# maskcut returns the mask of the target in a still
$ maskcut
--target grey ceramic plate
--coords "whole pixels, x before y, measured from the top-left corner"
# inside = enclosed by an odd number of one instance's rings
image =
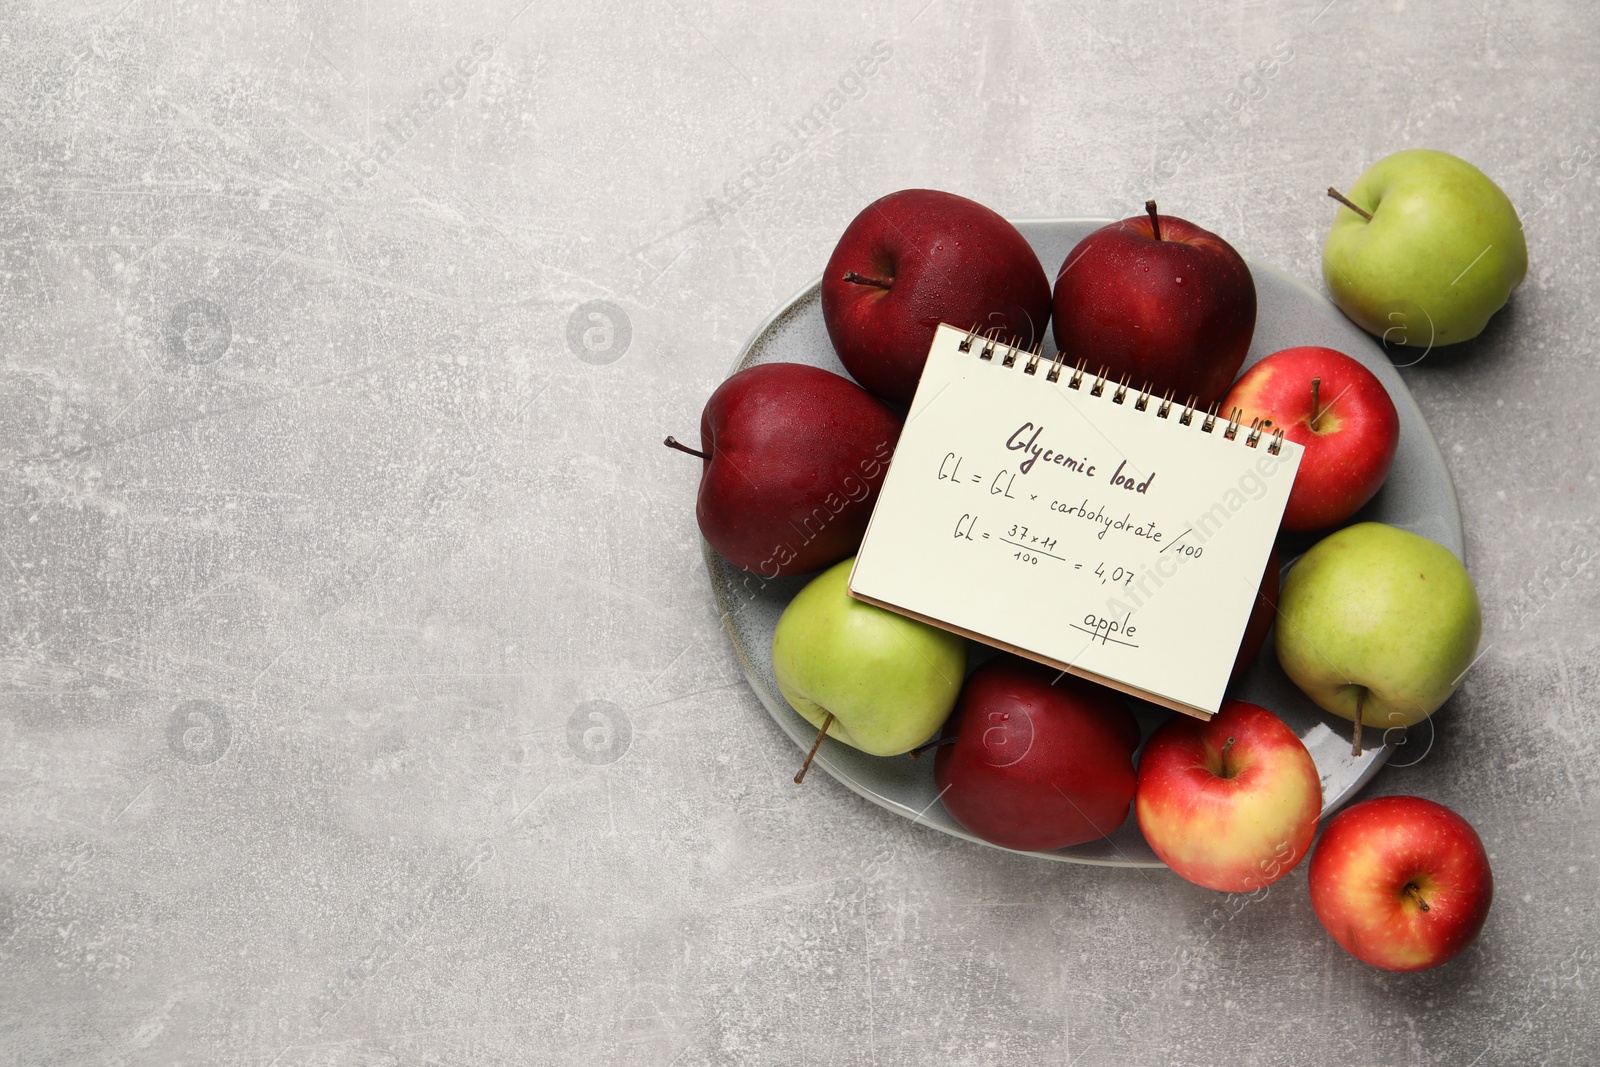
[[[1376,520],[1403,527],[1442,543],[1461,557],[1463,542],[1458,505],[1444,460],[1410,393],[1381,348],[1318,293],[1272,267],[1250,263],[1258,293],[1258,322],[1246,366],[1285,347],[1312,344],[1332,347],[1358,358],[1382,380],[1398,408],[1402,430],[1395,463],[1383,489],[1352,521]],[[1229,694],[1273,709],[1302,737],[1320,772],[1327,814],[1356,793],[1405,739],[1397,734],[1355,758],[1350,752],[1349,724],[1316,708],[1278,669],[1270,636],[1261,656]],[[806,581],[804,577],[764,583],[725,562],[707,547],[704,553],[723,619],[748,681],[773,718],[796,743],[796,766],[816,731],[788,706],[777,689],[770,657],[770,638],[783,607]],[[898,815],[961,838],[985,844],[955,823],[937,802],[932,758],[872,757],[828,737],[815,764],[854,791]],[[811,284],[760,326],[741,352],[733,371],[768,362],[804,362],[845,375],[828,338],[821,313],[818,282]],[[1050,860],[1126,866],[1161,866],[1130,816],[1118,832],[1106,839],[1052,852],[1028,853]],[[1076,242],[1109,220],[1061,219],[1016,222],[1051,278]],[[1129,699],[1146,736],[1171,714],[1153,705]],[[1280,553],[1286,565],[1308,542],[1280,541]],[[983,650],[974,645],[971,663],[981,662]],[[1054,355],[1054,343],[1046,340],[1045,357]]]

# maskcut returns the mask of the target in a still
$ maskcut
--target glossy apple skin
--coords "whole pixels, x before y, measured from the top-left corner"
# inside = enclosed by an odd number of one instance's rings
[[[1241,408],[1245,426],[1260,417],[1265,434],[1282,428],[1286,438],[1305,448],[1282,520],[1284,530],[1305,531],[1327,528],[1348,519],[1377,493],[1391,468],[1399,440],[1399,419],[1394,404],[1381,382],[1354,358],[1327,347],[1307,346],[1281,350],[1257,362],[1234,383],[1220,407],[1224,415]],[[1323,409],[1312,428],[1312,379],[1320,379],[1318,397]]]
[[[701,450],[707,453],[698,495],[697,519],[704,538],[730,563],[768,578],[813,572],[854,554],[862,538],[900,432],[900,421],[887,406],[844,377],[819,368],[793,363],[770,363],[747,368],[724,381],[709,398],[701,417]]]
[[[847,586],[853,560],[845,560],[814,578],[788,604],[775,627],[771,649],[775,677],[782,695],[801,716],[819,730],[830,712],[835,716],[827,735],[874,756],[901,755],[938,732],[956,703],[965,672],[967,642],[963,637],[850,597]]]
[[[1179,876],[1205,887],[1228,892],[1255,892],[1284,876],[1308,853],[1322,806],[1320,779],[1312,758],[1295,732],[1267,709],[1243,701],[1227,700],[1208,723],[1177,713],[1148,740],[1140,760],[1135,808],[1141,829],[1155,853]],[[1230,736],[1235,744],[1222,754]]]
[[[1419,971],[1443,964],[1460,953],[1481,932],[1493,900],[1493,878],[1485,848],[1472,826],[1453,811],[1429,800],[1407,796],[1387,796],[1359,802],[1335,816],[1324,831],[1308,870],[1313,911],[1336,942],[1353,956],[1377,968],[1392,971]],[[1405,887],[1415,884],[1427,911]]]
[[[963,328],[997,329],[999,338],[1028,347],[1043,339],[1050,312],[1050,285],[1045,271],[1024,237],[999,214],[971,200],[946,192],[913,188],[890,194],[872,203],[849,224],[828,261],[821,285],[822,312],[829,336],[846,370],[871,393],[896,404],[910,405],[937,326],[941,321]],[[844,280],[846,271],[891,282],[889,289]]]
[[[1114,381],[1126,376],[1134,387],[1149,382],[1159,396],[1170,389],[1179,403],[1194,395],[1202,408],[1223,397],[1247,355],[1256,320],[1257,294],[1249,269],[1237,252],[1222,238],[1175,216],[1160,216],[1161,241],[1155,240],[1149,217],[1136,217],[1109,224],[1085,237],[1066,257],[1057,275],[1053,295],[1053,333],[1058,348],[1074,366],[1081,358],[1092,373],[1104,364]]]
[[[1390,154],[1363,173],[1345,194],[1373,216],[1370,222],[1348,208],[1339,207],[1323,248],[1324,279],[1334,303],[1359,326],[1389,343],[1424,348],[1452,344],[1476,337],[1524,279],[1529,265],[1526,241],[1518,211],[1498,185],[1470,163],[1450,154],[1428,149],[1410,149]]]
[[[1431,714],[1456,690],[1475,657],[1483,626],[1480,603],[1467,570],[1449,549],[1420,535],[1381,523],[1365,522],[1341,528],[1315,544],[1290,568],[1279,597],[1274,649],[1285,674],[1321,708],[1354,722],[1359,699],[1363,725],[1381,730],[1411,726]]]
[[[1051,850],[1100,838],[1116,830],[1126,819],[1136,780],[1132,760],[1141,735],[1135,720],[1114,691],[1017,657],[1003,655],[974,671],[963,688],[957,709],[945,726],[942,739],[955,741],[939,747],[934,776],[946,810],[969,831],[991,843],[1017,850]]]
[[[1270,553],[1250,616],[1247,623],[1230,677],[1230,681],[1235,680],[1244,673],[1260,652],[1273,625],[1280,588],[1281,565],[1275,544]]]

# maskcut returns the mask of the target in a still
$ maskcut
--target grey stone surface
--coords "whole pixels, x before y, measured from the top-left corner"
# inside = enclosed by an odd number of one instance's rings
[[[0,549],[0,1062],[20,1064],[1276,1064],[1585,1064],[1600,1060],[1596,669],[1596,171],[1599,14],[1583,0],[1514,6],[1500,0],[792,5],[443,2],[288,5],[102,0],[0,7]],[[1481,939],[1452,966],[1409,978],[1375,972],[1342,954],[1312,916],[1302,866],[1258,902],[1201,891],[1166,873],[1061,867],[971,846],[887,815],[821,775],[793,788],[794,751],[744,685],[712,604],[692,516],[696,466],[658,445],[664,432],[692,436],[701,405],[753,325],[817,273],[846,221],[874,196],[912,184],[950,188],[1018,217],[1131,214],[1146,195],[1310,282],[1332,209],[1321,190],[1407,145],[1447,148],[1484,166],[1524,210],[1533,267],[1483,339],[1404,371],[1452,466],[1487,618],[1484,651],[1420,761],[1386,769],[1370,790],[1434,797],[1470,818],[1494,855],[1498,899]],[[859,85],[849,73],[882,40],[889,57]],[[1248,75],[1273,50],[1292,55],[1263,80]]]

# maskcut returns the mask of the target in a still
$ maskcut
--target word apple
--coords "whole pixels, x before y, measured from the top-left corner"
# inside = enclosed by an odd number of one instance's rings
[[[846,586],[854,559],[846,560],[819,574],[792,599],[778,621],[770,648],[778,687],[792,708],[819,730],[818,743],[825,734],[872,755],[897,755],[916,747],[940,728],[956,703],[965,670],[966,641],[962,637],[850,597]]]
[[[1503,191],[1476,167],[1448,153],[1414,148],[1389,155],[1364,172],[1344,197],[1331,188],[1328,192],[1347,207],[1339,211],[1323,246],[1323,276],[1334,303],[1359,326],[1389,343],[1416,346],[1447,345],[1477,337],[1527,274],[1527,246],[1518,213]]]
[[[935,761],[935,777],[945,809],[963,826],[990,843],[1018,850],[1051,850],[1107,836],[1125,821],[1136,784],[1132,758],[1141,736],[1136,721],[1113,691],[1018,657],[1002,656],[977,669],[965,684],[957,710],[945,726],[942,744]]]
[[[1279,598],[1275,651],[1287,676],[1320,707],[1356,723],[1354,750],[1359,755],[1362,724],[1385,729],[1410,726],[1431,714],[1454,692],[1474,658],[1481,632],[1481,611],[1476,591],[1463,565],[1448,549],[1419,535],[1380,523],[1366,522],[1344,528],[1319,541],[1290,569]]]
[[[1170,390],[1180,403],[1193,396],[1202,408],[1223,397],[1246,357],[1256,322],[1257,298],[1253,279],[1242,257],[1224,239],[1178,217],[1158,215],[1154,201],[1148,201],[1147,215],[1105,225],[1082,239],[1065,258],[1056,279],[1053,296],[1053,326],[1055,343],[1070,365],[1082,360],[1091,373],[1104,366],[1112,380],[1128,379],[1135,388],[1147,383],[1158,395]]]
[[[1354,358],[1330,348],[1306,346],[1280,350],[1255,363],[1231,388],[1220,409],[1227,414],[1239,409],[1246,425],[1260,418],[1259,429],[1269,434],[1282,429],[1286,438],[1305,448],[1282,519],[1283,528],[1298,532],[1335,526],[1355,513],[1377,493],[1389,471],[1398,445],[1399,419],[1394,405],[1382,383]]]
[[[1147,741],[1140,761],[1135,806],[1139,825],[1154,852],[1178,875],[1201,886],[1228,892],[1254,891],[1271,884],[1292,869],[1309,850],[1322,805],[1320,778],[1314,762],[1297,734],[1266,708],[1237,700],[1227,700],[1209,722],[1176,714]]]
[[[1309,867],[1311,903],[1320,922],[1341,947],[1365,963],[1389,971],[1419,971],[1443,964],[1457,955],[1481,932],[1493,898],[1493,877],[1483,844],[1471,824],[1448,808],[1428,800],[1407,796],[1387,796],[1359,802],[1334,817],[1325,829]]]
[[[708,400],[701,418],[701,452],[667,438],[666,444],[704,460],[696,510],[699,527],[707,542],[730,563],[768,578],[812,572],[854,553],[862,539],[900,431],[900,422],[888,407],[842,376],[803,364],[775,363],[752,366],[723,381]]]
[[[942,322],[965,328],[972,326],[1025,348],[1043,339],[1051,308],[1048,277],[1025,238],[1003,217],[978,203],[947,192],[913,189],[890,194],[872,203],[849,224],[827,263],[821,285],[822,312],[831,341],[846,370],[873,394],[904,406],[912,399],[937,326]]]

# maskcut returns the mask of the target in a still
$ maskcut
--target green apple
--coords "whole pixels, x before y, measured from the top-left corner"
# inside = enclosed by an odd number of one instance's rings
[[[814,578],[787,606],[775,629],[771,649],[778,686],[786,700],[802,717],[820,729],[830,713],[835,717],[826,734],[872,755],[895,755],[911,750],[939,730],[955,705],[965,674],[966,640],[962,637],[852,598],[846,589],[853,558],[835,565]]]
[[[1527,274],[1527,249],[1518,213],[1503,191],[1476,167],[1448,153],[1415,148],[1391,154],[1368,169],[1348,191],[1348,199],[1370,218],[1348,207],[1340,209],[1323,246],[1324,279],[1334,303],[1359,326],[1391,343],[1415,346],[1447,345],[1477,337]]]
[[[1464,566],[1447,548],[1421,536],[1386,524],[1367,522],[1345,527],[1315,544],[1291,569],[1280,591],[1276,637],[1277,657],[1287,676],[1321,708],[1354,722],[1360,707],[1362,724],[1382,729],[1409,726],[1427,717],[1454,692],[1474,658],[1482,630],[1478,596]]]

